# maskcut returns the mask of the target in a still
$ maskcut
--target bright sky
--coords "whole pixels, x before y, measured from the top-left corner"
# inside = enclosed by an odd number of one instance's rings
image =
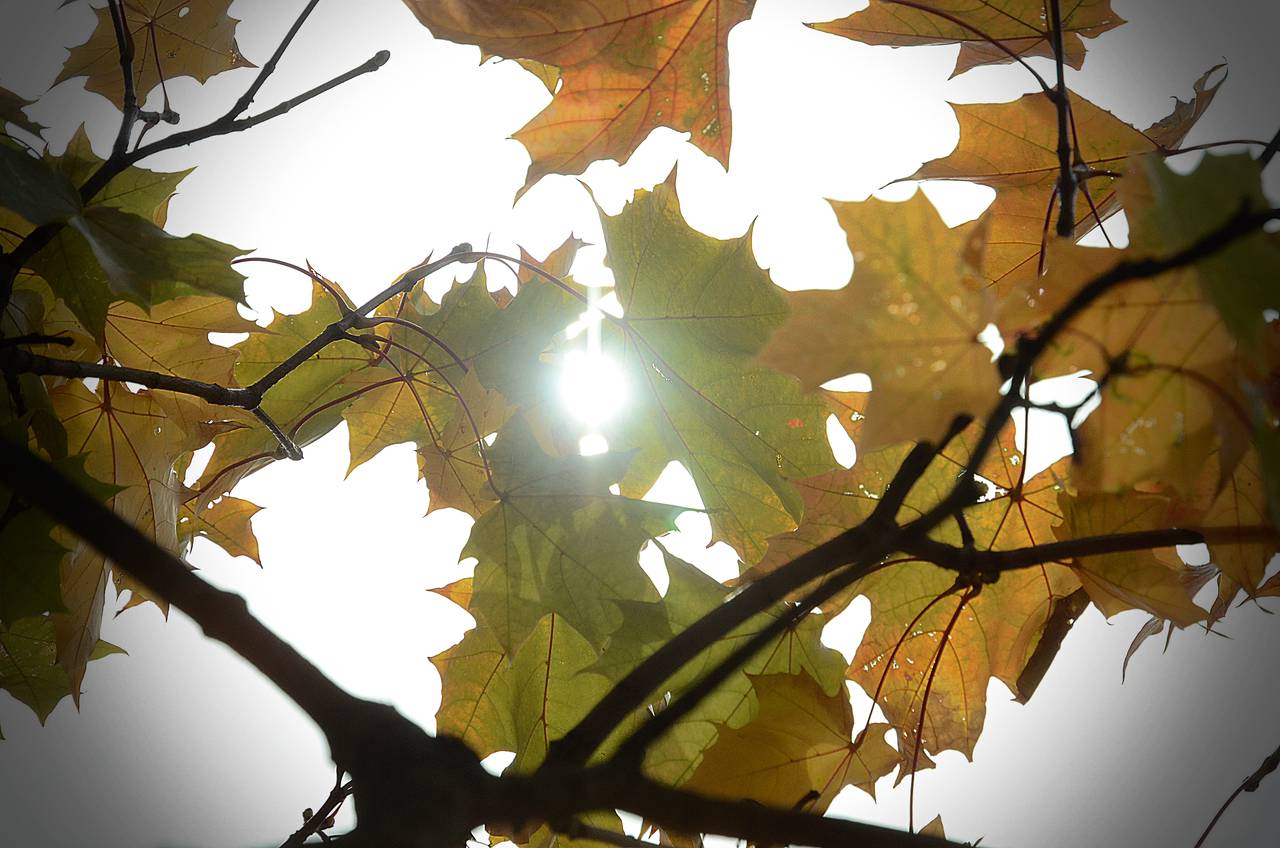
[[[679,195],[690,224],[715,236],[740,236],[753,221],[756,258],[786,288],[841,286],[853,261],[824,197],[855,201],[954,147],[958,129],[947,102],[1009,100],[1033,86],[1015,67],[983,68],[948,81],[956,48],[877,50],[809,30],[799,22],[837,18],[863,4],[854,0],[763,0],[729,38],[735,140],[729,173],[669,131],[657,131],[624,166],[598,162],[582,179],[550,176],[511,206],[529,159],[510,135],[548,101],[544,88],[513,62],[479,63],[478,49],[434,41],[398,0],[323,1],[258,101],[269,106],[390,48],[388,65],[273,123],[146,162],[163,170],[200,165],[171,204],[170,231],[199,231],[279,259],[309,260],[359,299],[426,255],[463,241],[542,256],[571,234],[598,245],[602,240],[594,202],[610,214],[679,164]],[[1085,614],[1031,704],[1015,706],[999,684],[991,687],[987,726],[971,765],[952,753],[918,780],[917,821],[942,813],[950,835],[998,846],[1190,844],[1229,790],[1275,746],[1273,668],[1280,637],[1274,618],[1244,606],[1225,622],[1230,638],[1178,633],[1165,657],[1153,642],[1138,653],[1121,688],[1120,660],[1145,616]],[[59,846],[244,845],[279,843],[326,794],[333,777],[321,736],[269,683],[175,612],[167,623],[151,606],[106,622],[103,635],[131,652],[90,666],[81,713],[64,702],[43,729],[16,701],[0,696],[0,820],[16,844]],[[470,618],[428,590],[467,572],[457,559],[471,520],[449,509],[424,517],[428,496],[406,445],[389,449],[347,477],[346,430],[341,426],[294,463],[279,463],[244,482],[236,493],[266,507],[254,521],[265,568],[199,543],[191,558],[207,579],[245,594],[254,612],[349,690],[390,703],[430,729],[440,684],[427,658],[457,640]],[[1251,0],[1204,4],[1114,0],[1115,10],[1132,22],[1091,43],[1085,72],[1068,75],[1074,89],[1141,127],[1162,116],[1204,70],[1226,57],[1232,75],[1189,143],[1232,137],[1269,138],[1280,123],[1280,71],[1272,57],[1280,10]],[[42,93],[57,72],[58,48],[83,41],[93,23],[85,8],[2,0],[0,19],[28,23],[0,31],[0,83],[31,97]],[[36,112],[59,150],[82,117],[104,153],[118,117],[104,100],[64,84]],[[1219,845],[1255,842],[1275,833],[1280,779],[1240,799],[1216,832]],[[303,3],[238,1],[241,51],[262,62]],[[186,127],[221,112],[253,73],[237,70],[200,87],[185,79],[168,86]],[[250,305],[289,313],[305,308],[310,286],[280,269],[251,265]],[[669,547],[721,577],[737,571],[725,547],[709,548],[706,520],[687,514]],[[907,792],[880,783],[877,803],[849,788],[832,809],[839,814],[905,827]],[[924,189],[953,225],[978,214],[991,197],[987,189],[950,183]],[[867,618],[861,602],[827,628],[831,644],[851,653]],[[653,498],[691,504],[689,479],[677,466],[659,483]],[[575,271],[580,280],[607,280],[599,251],[587,250]],[[906,184],[880,195],[901,200],[913,190]],[[863,719],[869,702],[856,692],[855,711]]]

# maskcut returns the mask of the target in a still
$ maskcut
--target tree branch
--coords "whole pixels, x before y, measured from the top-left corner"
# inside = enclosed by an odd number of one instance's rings
[[[230,119],[226,115],[205,126],[173,134],[157,140],[134,151],[125,157],[126,166],[156,153],[184,146],[214,137],[243,131],[287,113],[296,107],[362,75],[375,71],[386,63],[390,57],[389,51],[381,50],[364,63],[328,81],[256,115],[246,117]],[[96,186],[100,174],[96,173],[86,185],[98,190],[106,184]]]
[[[1280,128],[1276,133],[1259,156],[1258,162],[1262,168],[1266,168],[1269,163],[1280,149]]]
[[[1051,32],[1055,63],[1057,84],[1053,97],[1058,119],[1058,140],[1057,149],[1060,171],[1058,184],[1060,205],[1060,210],[1056,232],[1061,237],[1070,237],[1074,234],[1076,178],[1072,165],[1071,145],[1069,135],[1070,101],[1065,82],[1064,60],[1065,56],[1060,9],[1060,0],[1049,0]]]
[[[939,446],[924,441],[917,444],[900,465],[881,500],[860,529],[865,529],[868,539],[866,547],[846,569],[832,573],[785,614],[778,616],[723,659],[678,698],[650,718],[618,747],[613,759],[639,770],[647,749],[707,697],[732,674],[772,641],[797,625],[803,617],[875,569],[876,564],[900,547],[898,538],[924,534],[930,529],[912,524],[900,529],[896,523],[896,515],[906,496],[936,456],[972,419],[968,416],[957,416]]]
[[[855,844],[872,848],[902,848],[950,843],[874,826],[768,807],[748,801],[723,801],[667,788],[629,771],[571,768],[550,782],[537,776],[490,777],[463,743],[448,737],[431,738],[388,706],[368,703],[343,691],[250,613],[242,597],[208,585],[181,562],[22,446],[0,438],[0,482],[23,492],[24,498],[93,546],[113,563],[193,619],[209,637],[228,645],[268,678],[309,715],[325,734],[336,762],[352,775],[359,816],[355,845],[452,845],[478,823],[496,821],[568,820],[579,813],[602,809],[627,809],[676,832],[712,832],[772,843],[796,842],[825,848]]]
[[[1193,528],[1170,528],[1085,537],[1007,550],[976,550],[950,545],[925,537],[910,540],[903,545],[903,552],[955,572],[993,578],[1004,572],[1085,557],[1194,544],[1243,544],[1280,541],[1280,532],[1269,525]]]
[[[108,6],[115,33],[123,82],[123,104],[122,119],[113,147],[111,158],[118,158],[126,155],[129,139],[139,114],[139,109],[132,66],[135,55],[135,45],[127,24],[124,7],[120,0],[109,0]]]
[[[267,62],[263,65],[254,81],[224,116],[224,120],[233,120],[246,111],[263,85],[274,72],[280,60],[305,22],[318,4],[319,0],[310,0],[295,20]]]
[[[667,787],[636,773],[604,766],[585,770],[574,769],[549,775],[505,776],[492,779],[495,796],[485,804],[506,821],[567,820],[575,814],[596,810],[626,810],[673,833],[710,833],[739,838],[758,845],[805,845],[817,848],[913,848],[954,845],[943,839],[863,823],[764,805],[751,800],[727,800]]]
[[[0,348],[0,362],[18,372],[83,379],[92,378],[117,382],[128,382],[154,389],[170,391],[195,396],[217,405],[249,409],[255,407],[261,399],[243,388],[227,387],[202,381],[179,377],[168,374],[123,366],[58,359],[34,353],[19,347]]]
[[[344,784],[342,780],[344,770],[339,766],[334,787],[319,808],[306,818],[303,825],[281,844],[280,848],[300,848],[310,836],[322,830],[354,790],[354,784],[350,782]]]
[[[364,701],[345,692],[250,613],[243,597],[210,586],[180,561],[24,447],[0,437],[0,483],[21,492],[24,499],[73,532],[152,592],[192,618],[207,636],[227,645],[275,684],[311,718],[324,733],[334,758],[354,779],[362,830],[372,843],[406,844],[409,831],[421,834],[415,845],[453,845],[483,819],[477,791],[488,776],[473,753],[451,737],[432,738],[389,706]]]
[[[1255,772],[1245,779],[1231,794],[1217,811],[1208,825],[1195,844],[1194,848],[1201,848],[1209,835],[1227,809],[1242,792],[1253,792],[1257,790],[1265,777],[1276,770],[1280,763],[1280,748],[1277,749],[1267,757]]]

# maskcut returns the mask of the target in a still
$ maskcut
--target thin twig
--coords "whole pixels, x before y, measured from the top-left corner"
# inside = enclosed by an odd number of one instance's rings
[[[294,441],[285,433],[268,413],[258,405],[250,410],[254,416],[265,425],[280,444],[285,456],[290,460],[299,461],[303,459],[303,453]]]
[[[903,544],[903,552],[943,568],[962,574],[975,574],[993,577],[1005,572],[1086,557],[1195,544],[1246,544],[1279,541],[1280,532],[1268,525],[1248,525],[1244,526],[1217,526],[1198,528],[1166,528],[1091,536],[1004,550],[978,550],[949,544],[925,537],[908,540]]]
[[[232,265],[251,262],[257,262],[273,264],[285,267],[307,276],[328,293],[338,307],[340,312],[344,314],[352,311],[352,307],[342,295],[334,288],[332,284],[317,272],[288,261],[269,257],[241,257],[231,260]]]
[[[246,111],[263,85],[274,72],[279,62],[297,34],[320,0],[310,0],[295,20],[267,62],[263,65],[254,81],[249,87],[237,100],[224,116],[224,120],[234,120]]]
[[[1261,168],[1265,168],[1280,149],[1280,129],[1275,134],[1260,155],[1258,160]]]
[[[376,70],[384,65],[390,57],[389,51],[381,50],[364,63],[328,81],[256,115],[231,119],[224,116],[205,126],[178,133],[159,139],[128,154],[125,158],[127,164],[131,165],[148,156],[219,136],[240,132],[285,114],[297,107],[353,79]],[[90,182],[96,187],[96,173]]]
[[[928,702],[934,680],[948,642],[956,624],[965,606],[980,590],[980,586],[972,586],[960,598],[957,607],[943,631],[929,671],[920,704],[920,712],[912,751],[911,770],[909,788],[908,821],[908,832],[914,832],[914,803],[916,780],[919,762],[919,757],[923,747],[923,731],[927,713]]]
[[[305,820],[303,825],[281,844],[280,848],[300,848],[309,836],[321,832],[325,824],[334,817],[338,810],[354,790],[354,784],[350,782],[342,783],[344,771],[339,766],[334,787],[319,808]]]
[[[1230,795],[1217,811],[1208,825],[1195,844],[1194,848],[1201,848],[1209,835],[1226,810],[1242,792],[1253,792],[1257,790],[1265,777],[1276,770],[1280,763],[1280,746],[1268,756],[1257,769],[1242,782]]]
[[[115,382],[129,382],[149,388],[176,392],[197,397],[218,405],[250,409],[259,404],[261,398],[242,388],[229,387],[163,373],[123,366],[59,359],[38,354],[19,348],[0,348],[0,362],[20,372],[76,378],[93,378]]]

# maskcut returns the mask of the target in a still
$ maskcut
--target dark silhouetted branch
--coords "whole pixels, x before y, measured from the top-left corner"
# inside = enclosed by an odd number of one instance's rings
[[[1060,0],[1049,0],[1051,35],[1056,71],[1056,87],[1053,98],[1057,112],[1058,134],[1057,152],[1059,161],[1059,171],[1058,190],[1060,209],[1056,232],[1061,237],[1071,237],[1074,233],[1075,215],[1076,176],[1073,168],[1070,138],[1070,96],[1066,87],[1064,65],[1065,56],[1060,7]]]
[[[1242,792],[1253,792],[1257,790],[1265,777],[1276,770],[1280,763],[1280,748],[1276,748],[1262,763],[1259,767],[1236,788],[1221,806],[1195,844],[1194,848],[1201,848],[1209,835],[1227,809]]]

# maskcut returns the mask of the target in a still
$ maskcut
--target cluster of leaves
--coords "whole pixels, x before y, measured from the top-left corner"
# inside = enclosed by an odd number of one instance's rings
[[[256,560],[252,504],[229,494],[238,480],[346,423],[353,469],[393,444],[413,443],[433,509],[455,507],[476,519],[462,556],[475,558],[474,576],[437,590],[472,614],[477,627],[434,660],[444,684],[438,726],[482,756],[510,750],[513,774],[537,771],[560,740],[667,645],[738,595],[876,521],[887,546],[852,574],[847,553],[698,646],[681,666],[646,689],[584,756],[604,763],[655,719],[667,725],[638,751],[644,774],[667,785],[821,813],[841,789],[928,768],[939,751],[974,752],[991,677],[1029,699],[1072,622],[1089,602],[1108,615],[1139,608],[1153,617],[1143,634],[1218,621],[1237,598],[1280,594],[1264,570],[1277,549],[1280,390],[1280,243],[1260,229],[1210,251],[1202,246],[1234,218],[1268,213],[1255,159],[1211,156],[1185,177],[1163,164],[1214,98],[1213,68],[1167,118],[1141,131],[1076,95],[1048,87],[1010,103],[957,106],[959,147],[908,178],[970,180],[996,190],[981,220],[948,229],[927,199],[832,203],[857,265],[845,289],[785,293],[756,265],[749,236],[719,241],[693,230],[682,217],[673,177],[601,221],[621,315],[605,321],[604,342],[633,390],[626,416],[607,425],[608,454],[580,457],[549,399],[559,360],[575,345],[563,332],[584,312],[584,290],[570,279],[574,241],[537,264],[522,256],[516,295],[490,294],[482,265],[435,303],[420,285],[428,269],[489,256],[466,246],[410,272],[364,306],[312,268],[313,305],[262,327],[241,317],[240,249],[197,235],[174,237],[163,230],[167,203],[186,174],[147,171],[124,141],[103,161],[80,132],[60,157],[38,152],[14,133],[0,142],[3,255],[3,427],[78,479],[163,548],[182,553],[199,536]],[[533,157],[527,182],[630,154],[655,126],[687,131],[696,146],[727,165],[731,139],[726,38],[752,11],[750,0],[407,3],[432,33],[523,64],[553,91],[552,104],[516,135]],[[163,600],[8,490],[0,525],[0,685],[44,717],[65,693],[78,698],[87,662],[115,649],[98,640],[109,576],[132,604]],[[963,44],[955,71],[1042,55],[1079,68],[1088,39],[1122,23],[1105,0],[1076,3],[1057,28],[1039,0],[984,4],[874,0],[866,10],[816,28],[877,45]],[[207,0],[182,17],[158,2],[113,6],[58,79],[78,76],[151,128],[135,99],[169,78],[243,67],[223,1]],[[681,509],[642,499],[669,461],[689,469],[714,532],[741,557],[741,577],[725,586],[660,548]],[[1043,470],[1029,469],[1009,411],[1030,408],[1031,381],[1085,371],[1096,381],[1096,411],[1048,406],[1073,424],[1074,454]],[[819,640],[824,621],[860,595],[871,600],[872,622],[851,664]],[[1130,226],[1128,247],[1083,248],[1077,241],[1122,208]],[[859,448],[851,469],[836,463],[825,431],[833,414]],[[845,680],[872,696],[886,720],[856,728]],[[637,562],[645,545],[657,544],[670,580],[661,596]],[[1185,252],[1185,260],[1103,287],[1108,272]],[[4,121],[39,140],[19,98],[0,91]],[[824,390],[824,382],[854,372],[871,377],[869,395]],[[494,830],[525,844],[551,844],[551,824]],[[1189,568],[1171,546],[1206,540],[1213,564]],[[213,445],[208,467],[190,487],[182,483],[194,452]],[[1219,592],[1208,610],[1196,604],[1197,590],[1216,578]],[[1049,237],[1049,221],[1060,203],[1069,236]],[[141,42],[130,75],[116,45]],[[613,813],[589,819],[592,827],[620,831]],[[1070,120],[1069,162],[1060,155],[1063,116]],[[210,332],[243,334],[231,347],[209,341]],[[992,326],[1007,352],[992,357]]]

